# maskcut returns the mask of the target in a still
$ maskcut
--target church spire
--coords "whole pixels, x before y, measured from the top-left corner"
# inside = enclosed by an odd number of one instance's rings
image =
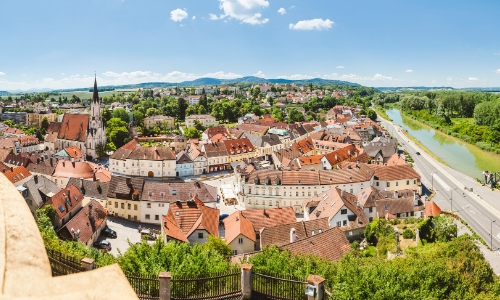
[[[99,97],[97,88],[97,84],[96,77],[95,78],[93,93],[93,96],[92,101],[100,102],[99,101]]]

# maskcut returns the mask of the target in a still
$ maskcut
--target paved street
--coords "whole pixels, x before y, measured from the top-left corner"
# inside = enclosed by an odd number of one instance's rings
[[[500,258],[500,200],[500,193],[480,185],[473,179],[438,162],[405,136],[398,125],[383,119],[379,116],[382,126],[389,130],[400,143],[405,142],[403,148],[409,152],[415,162],[415,167],[422,177],[422,184],[429,189],[433,186],[436,191],[436,195],[433,200],[443,209],[447,209],[457,212],[488,244],[492,244],[493,251],[482,249],[483,252],[490,252],[485,256],[493,267],[496,274],[500,274],[500,266],[497,265]],[[473,192],[468,190],[473,187]],[[417,150],[421,155],[416,154]]]
[[[128,241],[133,244],[141,241],[140,233],[138,232],[138,228],[139,224],[143,227],[142,228],[160,229],[160,226],[156,225],[146,224],[142,224],[135,222],[130,221],[110,216],[108,216],[108,222],[107,220],[108,227],[117,232],[117,238],[107,238],[102,236],[98,239],[106,239],[111,243],[112,249],[111,253],[116,256],[118,255],[118,248],[123,254],[129,247]]]

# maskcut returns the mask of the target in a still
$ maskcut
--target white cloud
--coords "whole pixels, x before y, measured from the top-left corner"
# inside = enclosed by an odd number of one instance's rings
[[[289,29],[296,30],[321,30],[330,29],[334,23],[334,22],[328,19],[325,20],[318,18],[310,20],[304,20],[300,21],[295,24],[289,24]]]
[[[257,73],[253,74],[253,76],[260,77],[264,78],[265,76],[265,74],[261,71],[259,70]]]
[[[196,16],[194,16],[193,15],[192,20],[196,20]]]
[[[243,23],[254,25],[265,24],[270,20],[267,18],[262,18],[262,14],[260,12],[263,8],[267,8],[269,6],[269,2],[266,0],[220,0],[220,7],[225,13],[218,18],[221,19],[227,17],[241,21]],[[212,18],[213,14],[209,14],[212,20],[217,20]]]
[[[277,12],[281,14],[282,15],[286,14],[286,9],[282,7],[283,8],[280,8]]]
[[[174,10],[173,10],[170,12],[171,16],[171,20],[173,20],[175,22],[179,22],[188,17],[188,13],[186,11],[179,8]]]
[[[2,72],[0,72],[0,76],[6,75],[6,73]]]
[[[210,13],[209,16],[210,20],[218,20],[219,18],[217,15],[213,14]]]
[[[276,76],[279,78],[293,80],[298,80],[309,79],[313,78],[312,76],[299,74],[293,74],[295,75],[290,75],[288,76],[284,75],[280,76]]]
[[[409,69],[404,72],[408,73],[412,73],[414,71],[410,69]]]
[[[293,5],[288,9],[294,9],[295,7],[295,5]]]
[[[498,74],[500,74],[500,69],[497,69],[495,72]]]
[[[447,79],[447,81],[451,81],[454,79],[451,77],[447,77],[446,81]]]
[[[468,80],[471,81],[478,81],[479,79],[475,77],[468,77]]]
[[[338,66],[335,68],[339,69],[343,69],[346,67],[342,66]]]
[[[339,75],[338,73],[334,73],[332,74],[325,74],[322,78],[326,79],[339,80],[355,82],[375,82],[392,81],[396,82],[399,81],[403,81],[403,80],[396,78],[376,73],[373,77],[368,76],[362,77],[364,76],[359,76],[355,74],[349,74]]]
[[[204,75],[200,77],[209,77],[221,79],[233,79],[242,77],[242,75],[230,72],[228,73],[226,73],[222,71],[218,71],[218,72],[204,74]]]

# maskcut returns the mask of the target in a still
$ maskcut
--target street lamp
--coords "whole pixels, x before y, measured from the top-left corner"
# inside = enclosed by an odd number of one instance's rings
[[[490,247],[493,252],[492,239],[493,235],[492,228],[494,222],[496,222],[496,220],[491,220],[490,223]]]

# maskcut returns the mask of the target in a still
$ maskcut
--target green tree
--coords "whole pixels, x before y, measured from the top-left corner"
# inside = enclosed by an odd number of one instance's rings
[[[130,140],[129,133],[129,132],[126,126],[127,124],[119,118],[111,118],[107,123],[106,132],[108,139],[109,142],[113,142],[116,147],[118,148],[122,146],[127,142]]]
[[[50,125],[47,117],[43,117],[42,120],[41,125],[41,129],[46,130],[44,131],[48,130],[49,126]]]
[[[155,108],[148,108],[146,111],[145,115],[146,117],[158,115],[161,115],[162,113],[159,109]]]
[[[112,118],[112,113],[108,108],[104,108],[106,109],[103,109],[102,114],[102,118],[105,124],[106,123]]]
[[[199,131],[204,131],[206,130],[205,126],[202,125],[199,121],[200,120],[194,120],[194,127]]]
[[[300,111],[295,108],[291,108],[288,112],[288,123],[292,123],[305,121],[304,120],[304,115]]]
[[[119,118],[123,121],[127,123],[129,123],[130,119],[130,116],[128,112],[123,108],[117,108],[113,110],[112,114],[112,118]]]
[[[201,138],[201,134],[197,129],[193,127],[189,127],[184,130],[184,136],[187,138],[197,138],[197,139]]]

